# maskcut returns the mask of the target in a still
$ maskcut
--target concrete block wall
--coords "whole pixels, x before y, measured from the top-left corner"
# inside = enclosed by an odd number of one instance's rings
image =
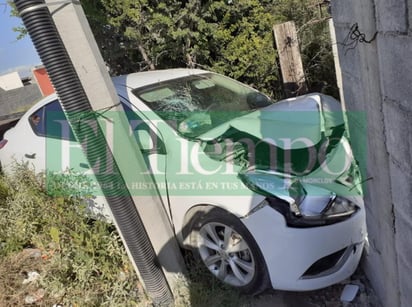
[[[9,115],[18,112],[25,111],[42,97],[42,95],[37,85],[38,84],[31,84],[26,86],[8,91],[0,90],[0,116]]]
[[[367,220],[370,245],[363,263],[364,268],[383,306],[412,306],[412,300],[412,26],[412,0],[332,0],[332,12],[337,42],[338,55],[341,71],[343,100],[346,110],[365,112],[366,121],[362,122],[349,120],[349,127],[355,154],[361,158],[366,151],[366,165],[365,178],[374,177],[366,183],[365,201],[367,209]],[[346,41],[353,44],[349,46],[343,44],[347,38],[351,28],[357,22],[359,31],[364,34],[366,40],[372,39],[377,32],[376,39],[370,43]],[[366,135],[366,143],[360,132],[364,128]]]

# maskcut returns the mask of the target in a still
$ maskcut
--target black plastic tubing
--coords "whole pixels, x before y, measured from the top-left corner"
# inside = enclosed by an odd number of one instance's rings
[[[43,0],[15,0],[14,2],[41,60],[47,71],[76,137],[81,144],[88,161],[95,161],[106,154],[107,168],[113,170],[109,175],[97,169],[93,169],[99,184],[103,187],[103,191],[119,229],[136,264],[149,296],[157,306],[173,305],[173,297],[161,267],[158,263],[157,258],[139,214],[136,209],[134,203],[102,132],[99,127],[96,116],[92,109],[79,78],[61,39],[50,13]],[[96,132],[90,138],[90,127]],[[86,120],[88,129],[83,128]],[[108,185],[109,181],[114,184]]]

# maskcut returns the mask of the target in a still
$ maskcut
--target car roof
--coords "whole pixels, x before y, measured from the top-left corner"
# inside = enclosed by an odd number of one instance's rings
[[[126,86],[133,89],[165,81],[183,77],[193,75],[208,73],[208,71],[198,69],[179,68],[175,69],[171,69],[159,70],[140,72],[124,75],[112,78],[114,85]]]
[[[133,89],[165,81],[182,77],[187,76],[208,73],[208,71],[197,69],[179,68],[174,69],[169,69],[140,72],[123,75],[111,78],[116,87],[125,86]],[[32,106],[28,111],[28,112],[38,108],[56,99],[58,94],[54,93],[44,98]]]

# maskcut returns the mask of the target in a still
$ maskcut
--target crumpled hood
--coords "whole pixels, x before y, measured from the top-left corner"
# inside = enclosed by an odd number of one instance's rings
[[[355,160],[349,142],[344,136],[334,149],[326,157],[324,161],[324,167],[320,167],[310,173],[297,175],[266,169],[267,170],[257,169],[245,169],[238,174],[245,185],[254,187],[264,193],[272,195],[291,203],[299,193],[296,193],[296,187],[303,187],[312,197],[317,196],[316,200],[329,198],[331,191],[338,195],[345,195],[345,197],[358,196],[362,194],[362,180],[360,172]]]
[[[329,135],[331,128],[344,124],[340,103],[332,97],[322,94],[316,93],[280,101],[264,108],[257,110],[229,121],[199,136],[199,138],[205,141],[215,139],[223,134],[232,127],[238,130],[249,134],[276,146],[286,150],[310,147],[320,142],[322,138],[322,134]]]

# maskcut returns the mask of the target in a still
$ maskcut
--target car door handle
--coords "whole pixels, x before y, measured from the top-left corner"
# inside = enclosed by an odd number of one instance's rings
[[[28,154],[26,153],[24,156],[29,159],[35,159],[36,157],[36,153]]]
[[[78,165],[82,168],[89,169],[90,168],[88,164],[86,163],[81,163]]]

